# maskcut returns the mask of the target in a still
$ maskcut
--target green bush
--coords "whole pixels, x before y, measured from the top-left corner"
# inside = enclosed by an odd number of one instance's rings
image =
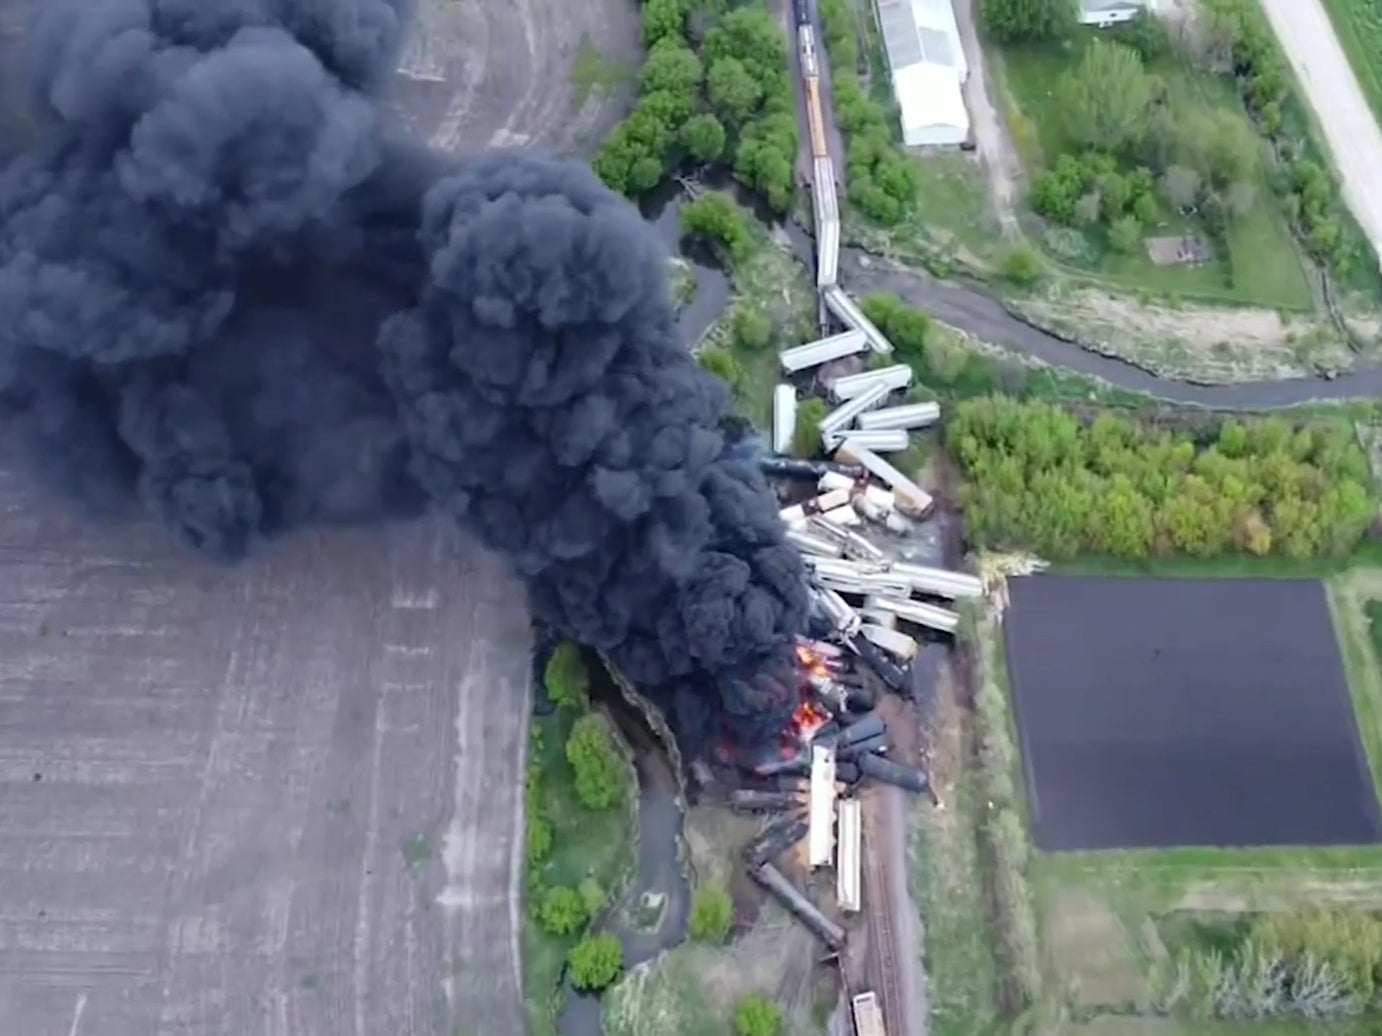
[[[731,263],[741,263],[751,254],[753,243],[752,217],[726,195],[718,192],[709,192],[682,207],[678,217],[682,234],[707,241],[723,249]]]
[[[735,344],[747,352],[758,352],[763,350],[772,342],[773,330],[771,319],[760,310],[745,306],[741,306],[734,311],[732,328]]]
[[[728,892],[720,886],[709,885],[698,888],[695,894],[689,926],[692,937],[700,941],[716,943],[725,942],[732,928],[734,919],[732,901]]]
[[[593,878],[587,877],[580,882],[578,889],[587,914],[592,918],[596,918],[604,908],[608,900],[608,895],[605,889]]]
[[[824,400],[813,397],[801,401],[797,407],[795,428],[793,438],[793,455],[802,459],[810,459],[821,453],[822,443],[819,424],[829,413],[829,407]]]
[[[530,763],[525,780],[525,855],[530,868],[546,860],[552,851],[554,843],[554,830],[549,818],[545,814],[542,798],[540,767]],[[539,747],[535,736],[535,750]]]
[[[571,949],[568,955],[568,963],[572,984],[578,990],[592,992],[603,990],[614,983],[623,971],[624,961],[622,945],[617,937],[611,934],[602,934],[584,939]]]
[[[571,641],[561,641],[548,660],[544,673],[544,683],[548,696],[552,702],[560,707],[583,709],[587,703],[589,677],[580,648]]]
[[[1213,439],[1199,442],[1189,434],[1145,428],[1128,418],[1105,413],[1087,425],[1058,406],[994,397],[963,402],[954,409],[946,428],[947,440],[967,479],[962,493],[970,536],[981,546],[1029,548],[1051,558],[1066,558],[1082,552],[1129,558],[1176,554],[1206,557],[1238,552],[1303,558],[1347,555],[1358,545],[1375,513],[1368,459],[1345,426],[1295,429],[1278,418],[1223,422]]]
[[[1016,247],[1009,251],[1004,261],[1003,272],[1007,280],[1020,287],[1030,287],[1040,278],[1042,271],[1041,260],[1032,248],[1024,245]]]
[[[538,905],[537,918],[542,929],[549,934],[560,936],[572,934],[584,928],[589,917],[583,898],[577,889],[561,886],[547,888]]]
[[[782,1030],[784,1019],[782,1009],[774,1002],[760,995],[749,994],[742,997],[737,1004],[735,1014],[735,1025],[737,1036],[777,1036]]]
[[[573,727],[565,749],[567,759],[573,769],[577,796],[587,808],[597,810],[609,809],[624,802],[628,791],[628,775],[624,761],[616,748],[604,717],[597,714],[589,714],[578,719]]]
[[[922,310],[909,306],[898,296],[891,294],[870,294],[862,300],[861,307],[866,315],[892,343],[899,358],[910,363],[924,360],[926,342],[930,327],[930,317]]]
[[[734,357],[727,349],[716,346],[702,348],[697,357],[699,365],[706,371],[719,379],[732,388],[738,384],[740,372],[737,362]]]

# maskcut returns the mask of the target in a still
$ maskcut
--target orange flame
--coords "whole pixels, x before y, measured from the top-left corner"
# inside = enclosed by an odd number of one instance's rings
[[[810,741],[832,718],[828,711],[813,702],[805,701],[795,711],[793,715],[793,725],[802,741]]]

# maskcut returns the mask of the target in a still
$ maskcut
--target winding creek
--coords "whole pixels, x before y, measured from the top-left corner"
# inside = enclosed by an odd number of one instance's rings
[[[619,895],[599,929],[617,934],[623,946],[626,969],[634,968],[685,941],[690,911],[691,885],[685,862],[683,831],[686,805],[683,790],[666,744],[652,726],[647,716],[626,697],[602,665],[591,665],[591,701],[611,718],[631,752],[638,783],[637,820],[637,871]],[[556,1027],[561,1036],[602,1036],[602,1000],[576,992],[567,979]],[[646,924],[639,923],[647,902],[653,903]]]
[[[1141,393],[1170,402],[1230,411],[1274,410],[1308,403],[1382,397],[1382,360],[1363,361],[1332,378],[1303,376],[1288,379],[1206,384],[1159,376],[1131,362],[1101,353],[1037,327],[1010,311],[1002,301],[976,284],[960,278],[940,279],[922,270],[886,268],[861,249],[843,247],[840,256],[841,282],[856,296],[878,291],[894,293],[942,321],[987,342],[1063,370],[1101,380],[1116,388]],[[698,292],[681,312],[679,322],[684,339],[693,343],[706,331],[732,296],[729,281],[716,267],[679,249],[679,198],[663,193],[646,212],[666,247],[692,261]],[[792,222],[784,227],[798,257],[810,267],[814,262],[814,241],[806,229]]]

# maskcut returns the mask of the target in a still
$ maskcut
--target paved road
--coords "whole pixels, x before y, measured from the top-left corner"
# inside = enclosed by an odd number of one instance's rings
[[[442,151],[472,154],[489,148],[539,146],[560,153],[592,153],[605,133],[621,115],[627,90],[589,95],[587,104],[579,105],[573,74],[584,48],[599,55],[609,70],[618,65],[631,74],[641,62],[639,5],[630,0],[419,0],[393,91],[393,109],[416,134]]]
[[[1371,242],[1375,252],[1382,257],[1382,194],[1377,190],[1382,181],[1382,133],[1320,0],[1262,0],[1264,7],[1322,127],[1341,178],[1346,201]]]
[[[237,568],[218,567],[176,549],[162,531],[143,525],[92,528],[0,462],[0,1018],[3,1033],[109,1036],[450,1036],[460,1022],[484,1017],[487,1036],[522,1036],[518,895],[521,885],[523,756],[529,701],[530,635],[522,594],[499,563],[441,523],[290,537]]]

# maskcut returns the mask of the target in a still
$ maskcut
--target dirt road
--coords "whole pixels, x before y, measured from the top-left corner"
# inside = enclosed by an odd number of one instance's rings
[[[1321,125],[1343,184],[1345,200],[1378,254],[1382,256],[1382,196],[1376,188],[1382,181],[1382,132],[1319,0],[1262,0],[1266,13],[1290,60]]]
[[[633,0],[503,0],[419,0],[393,89],[392,107],[417,135],[442,151],[472,154],[490,148],[534,146],[559,153],[592,153],[603,135],[620,116],[628,86],[641,61],[639,10]],[[587,75],[609,80],[610,88],[588,89]],[[625,81],[624,89],[612,89],[614,79]]]
[[[491,1036],[523,1036],[518,946],[524,751],[531,665],[528,620],[521,593],[500,564],[441,522],[290,537],[231,569],[192,557],[150,526],[89,527],[0,463],[0,994],[0,1031],[85,1036],[427,1036],[482,1017]]]

